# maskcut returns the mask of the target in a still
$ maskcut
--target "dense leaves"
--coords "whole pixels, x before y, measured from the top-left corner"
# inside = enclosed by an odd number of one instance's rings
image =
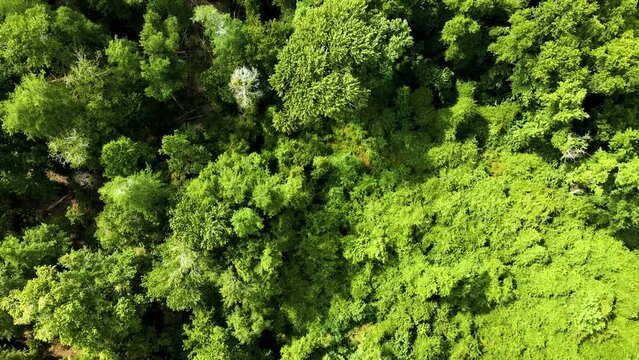
[[[271,83],[282,99],[284,104],[283,113],[277,113],[273,123],[279,131],[291,132],[304,127],[317,126],[322,118],[341,120],[365,106],[371,85],[377,85],[392,74],[393,63],[400,57],[411,42],[406,22],[398,19],[388,20],[368,10],[366,1],[357,0],[328,1],[319,7],[306,10],[302,8],[298,10],[301,14],[295,23],[295,30],[279,57],[279,62],[271,79]]]
[[[577,359],[632,358],[638,354],[639,312],[639,95],[639,19],[636,0],[441,0],[170,1],[166,0],[4,1],[0,6],[0,359],[147,359]]]

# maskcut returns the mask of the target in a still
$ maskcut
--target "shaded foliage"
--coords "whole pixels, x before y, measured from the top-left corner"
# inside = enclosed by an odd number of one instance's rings
[[[568,359],[633,358],[638,353],[639,273],[639,96],[639,26],[636,0],[367,0],[239,1],[101,0],[17,1],[0,1],[0,358],[7,359],[467,359],[555,358]]]

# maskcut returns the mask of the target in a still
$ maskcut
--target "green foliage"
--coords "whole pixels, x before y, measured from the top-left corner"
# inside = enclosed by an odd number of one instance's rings
[[[116,177],[110,182],[106,184],[100,189],[100,193],[103,199],[106,203],[135,211],[147,216],[157,213],[160,208],[164,198],[164,184],[155,176],[147,172],[140,172],[140,173],[125,177]]]
[[[0,359],[67,357],[82,359],[573,359],[634,358],[638,354],[639,232],[639,17],[637,0],[346,0],[260,1],[88,0],[26,1],[0,0]]]
[[[183,69],[183,62],[175,54],[179,47],[180,40],[178,22],[177,18],[173,16],[169,16],[164,20],[156,13],[151,11],[144,15],[145,24],[140,35],[140,44],[144,49],[146,57],[140,64],[141,70],[141,77],[149,84],[145,91],[147,95],[160,101],[164,101],[170,98],[174,92],[182,87]]]
[[[125,245],[147,245],[162,237],[162,221],[164,217],[166,202],[168,195],[165,184],[156,176],[147,171],[138,173],[125,177],[117,176],[103,186],[99,191],[101,198],[105,203],[105,209],[96,217],[97,227],[96,236],[104,248],[114,250]]]
[[[22,79],[20,85],[11,95],[10,99],[4,103],[4,109],[3,128],[10,133],[22,132],[30,138],[42,138],[54,136],[64,131],[70,124],[69,114],[74,114],[74,104],[71,95],[62,84],[47,82],[42,76],[28,75]]]
[[[493,29],[505,25],[508,18],[511,14],[525,5],[525,1],[517,0],[500,0],[496,1],[490,0],[471,1],[461,0],[448,0],[443,1],[449,9],[453,10],[453,16],[444,23],[442,30],[441,39],[447,47],[444,53],[445,59],[453,63],[455,68],[476,74],[481,70],[485,70],[493,63],[488,50],[492,39],[489,33]],[[494,86],[499,84],[490,84]]]
[[[442,32],[442,40],[449,46],[445,53],[446,59],[460,62],[469,60],[465,58],[470,53],[465,49],[476,44],[480,41],[479,35],[481,27],[477,21],[462,15],[458,15],[447,22]]]
[[[214,102],[219,98],[223,101],[230,102],[234,99],[228,86],[231,79],[231,75],[235,69],[249,61],[244,53],[245,39],[244,28],[244,24],[237,19],[232,19],[228,14],[222,13],[216,9],[213,5],[202,5],[195,7],[194,12],[193,21],[202,25],[204,34],[208,40],[210,51],[213,57],[211,67],[202,74],[202,81],[210,93],[213,94],[212,98]]]
[[[212,45],[212,50],[216,53],[220,53],[221,56],[229,56],[228,51],[238,51],[233,47],[238,47],[238,41],[241,41],[242,31],[242,24],[238,21],[233,19],[227,14],[221,13],[212,5],[203,5],[195,8],[192,21],[196,23],[201,23],[204,29],[204,35],[208,38]]]
[[[234,213],[231,219],[234,231],[236,235],[242,238],[246,237],[250,235],[254,235],[258,234],[263,227],[262,219],[255,211],[250,208],[242,208]]]
[[[77,168],[87,163],[90,157],[89,150],[89,140],[74,129],[69,132],[65,133],[58,137],[53,138],[48,144],[50,156],[63,164],[68,164],[73,168]]]
[[[166,299],[167,305],[176,310],[193,309],[209,310],[212,297],[218,297],[228,312],[225,316],[231,335],[238,341],[245,344],[254,341],[269,323],[266,317],[270,310],[268,305],[278,291],[274,281],[280,263],[280,249],[290,226],[286,221],[292,213],[306,202],[301,175],[293,170],[287,177],[280,174],[270,174],[263,159],[256,153],[246,156],[233,153],[225,153],[214,163],[209,164],[196,179],[187,184],[179,202],[172,213],[171,224],[173,235],[162,247],[161,260],[148,275],[146,282],[150,296]],[[268,221],[274,234],[261,241],[255,241]],[[193,357],[197,355],[200,350],[193,350]],[[204,346],[192,344],[195,349]],[[212,344],[215,348],[223,344]],[[209,331],[203,329],[193,331]]]
[[[70,248],[69,240],[66,234],[55,225],[42,224],[40,226],[26,230],[20,240],[14,236],[10,236],[4,239],[0,245],[0,258],[2,258],[4,266],[21,270],[27,272],[40,265],[47,264],[54,264],[57,260],[57,258],[67,252]]]
[[[114,71],[116,74],[116,79],[131,81],[140,78],[140,57],[137,51],[136,43],[128,40],[115,38],[109,42],[107,49],[105,51],[109,64],[114,65]]]
[[[70,248],[70,242],[68,236],[56,225],[43,224],[39,226],[27,229],[20,238],[10,235],[0,242],[0,277],[2,281],[0,287],[0,302],[8,296],[12,290],[23,288],[27,281],[35,276],[35,268],[42,265],[55,264],[58,258],[67,252]],[[13,323],[13,319],[5,312],[6,308],[2,307],[0,311],[0,338],[8,339],[15,335],[17,329]]]
[[[231,226],[232,210],[240,205],[251,205],[268,216],[275,216],[286,206],[295,204],[304,193],[296,193],[301,185],[299,175],[286,178],[281,174],[270,175],[262,158],[256,154],[245,156],[226,152],[213,164],[209,164],[200,174],[197,179],[187,185],[184,195],[173,212],[171,226],[176,236],[186,243],[208,250],[221,247],[231,240],[232,230]]]
[[[4,18],[8,15],[15,13],[21,13],[40,2],[39,0],[8,0],[0,4],[0,18]]]
[[[101,31],[100,27],[92,23],[81,14],[65,7],[61,7],[54,11],[50,10],[46,5],[38,4],[28,9],[23,13],[15,13],[8,15],[0,26],[0,42],[5,44],[0,52],[0,57],[22,75],[32,71],[51,68],[58,71],[71,62],[75,51],[81,46],[92,48],[98,47],[104,43],[105,38]]]
[[[60,3],[72,8],[80,9],[88,13],[100,13],[110,20],[119,19],[125,19],[131,16],[131,13],[138,10],[134,7],[138,6],[144,2],[143,0],[85,0],[87,1],[79,0],[61,0]]]
[[[275,66],[278,61],[278,56],[281,50],[285,45],[292,30],[292,26],[289,22],[277,21],[269,21],[264,23],[249,21],[243,25],[243,31],[245,39],[244,44],[245,58],[251,59],[250,64],[265,74],[272,74]]]
[[[49,80],[42,75],[26,75],[8,99],[3,102],[3,128],[10,134],[21,132],[31,139],[42,139],[47,140],[51,156],[61,162],[75,168],[86,165],[95,165],[97,155],[94,146],[108,138],[113,128],[123,126],[140,106],[139,96],[135,93],[125,94],[125,88],[132,84],[126,80],[110,81],[113,76],[118,76],[119,66],[113,73],[100,67],[97,62],[79,53],[77,60],[62,80]],[[94,120],[87,123],[86,118]]]
[[[560,188],[554,187],[553,170],[535,156],[502,154],[488,161],[489,169],[464,164],[443,170],[438,178],[416,185],[407,184],[370,193],[370,185],[364,180],[352,193],[362,196],[353,198],[352,234],[343,238],[344,257],[356,266],[350,285],[350,297],[340,301],[332,300],[330,309],[321,322],[323,331],[309,325],[308,334],[285,349],[282,354],[330,354],[340,339],[332,339],[329,334],[349,334],[348,343],[342,350],[354,358],[389,357],[421,358],[427,357],[474,358],[481,356],[490,358],[527,356],[542,357],[549,351],[566,358],[597,357],[592,351],[601,338],[611,339],[608,345],[620,352],[627,351],[632,327],[627,327],[627,320],[612,320],[638,306],[627,286],[637,286],[636,282],[625,282],[635,270],[621,259],[633,255],[603,232],[582,230],[588,207],[581,199]],[[605,260],[609,255],[607,248],[618,252],[620,263]],[[586,253],[603,260],[595,263],[580,258]],[[339,322],[332,314],[333,307],[340,316]],[[514,342],[503,342],[503,338],[518,339]],[[592,288],[583,287],[584,282],[592,283]],[[624,303],[612,305],[613,298]]]
[[[206,301],[206,296],[214,284],[213,274],[215,274],[213,265],[210,260],[202,256],[186,243],[170,238],[159,249],[162,262],[154,267],[153,271],[147,274],[145,281],[149,296],[153,298],[164,298],[168,307],[175,310],[197,309],[200,304]]]
[[[63,270],[58,272],[53,266],[45,266],[37,268],[37,277],[29,281],[23,290],[13,292],[5,304],[18,324],[33,323],[36,339],[48,341],[58,338],[62,344],[71,344],[78,347],[89,356],[113,358],[119,354],[131,358],[143,358],[144,352],[140,353],[146,346],[128,341],[129,337],[138,335],[141,328],[140,314],[146,306],[144,296],[136,292],[135,280],[141,258],[134,249],[108,255],[82,250],[72,252],[59,260]],[[136,349],[139,345],[143,349]]]
[[[19,137],[10,137],[3,133],[0,133],[0,151],[3,155],[0,158],[0,193],[2,191],[4,200],[9,200],[11,194],[21,197],[28,197],[34,195],[40,197],[50,192],[51,185],[43,174],[33,173],[32,169],[46,167],[48,163],[47,156],[46,145],[30,143]]]
[[[380,15],[368,10],[367,2],[362,0],[351,0],[347,1],[327,1],[318,7],[309,9],[297,20],[293,34],[280,54],[278,63],[270,80],[271,84],[283,101],[283,110],[275,114],[274,125],[278,130],[289,133],[304,128],[319,126],[324,118],[339,120],[347,118],[365,106],[370,90],[366,86],[387,77],[392,70],[393,63],[398,59],[412,42],[406,22],[398,19],[388,20]]]
[[[221,360],[230,358],[243,359],[251,358],[246,354],[242,353],[241,349],[233,344],[227,329],[219,326],[211,319],[211,315],[204,312],[198,311],[193,316],[192,325],[185,329],[187,339],[185,342],[186,347],[191,350],[189,358],[196,360],[212,359],[213,360]]]
[[[124,137],[110,142],[104,145],[102,149],[102,154],[100,160],[104,169],[103,174],[110,178],[131,176],[139,170],[139,165],[152,160],[154,156],[152,150],[147,144],[135,142],[127,138]]]
[[[490,50],[496,54],[498,60],[515,66],[511,77],[513,93],[526,108],[523,120],[512,129],[511,137],[514,147],[526,146],[533,139],[538,139],[558,129],[565,129],[590,117],[583,105],[588,94],[624,94],[634,81],[632,66],[635,57],[633,41],[627,30],[636,24],[637,10],[632,1],[596,3],[592,1],[542,1],[538,7],[517,10],[510,19],[510,28],[496,28],[493,33],[498,36],[496,41],[490,45]],[[624,55],[620,58],[619,47],[624,43]]]
[[[210,161],[210,155],[204,146],[192,144],[187,134],[177,133],[178,134],[164,136],[162,140],[162,146],[160,150],[160,154],[168,156],[167,164],[171,175],[172,182],[176,184],[181,184],[190,176],[199,174]]]
[[[57,42],[55,37],[50,41],[42,41],[49,37],[50,31],[51,14],[45,5],[39,5],[27,10],[24,14],[12,14],[7,17],[0,27],[0,38],[6,45],[1,53],[2,58],[14,67],[20,72],[24,72],[41,68],[51,66],[57,51],[61,50],[61,44]]]

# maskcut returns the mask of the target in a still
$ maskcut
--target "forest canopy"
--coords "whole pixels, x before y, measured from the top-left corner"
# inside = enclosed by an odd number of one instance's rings
[[[639,11],[637,0],[40,0],[0,0],[0,359],[173,359],[177,360],[242,359],[628,359],[639,355]]]

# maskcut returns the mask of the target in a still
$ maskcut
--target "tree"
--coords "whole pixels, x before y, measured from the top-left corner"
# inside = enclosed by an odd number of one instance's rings
[[[123,137],[119,139],[114,140],[104,145],[102,149],[102,154],[100,160],[104,170],[104,175],[110,178],[131,176],[138,172],[140,164],[144,164],[153,159],[154,155],[151,148],[145,143],[135,142],[127,138]]]
[[[198,177],[187,184],[172,214],[170,222],[173,234],[161,248],[160,260],[146,278],[146,285],[151,296],[155,298],[165,298],[167,305],[176,310],[211,311],[214,303],[220,301],[224,310],[223,318],[228,325],[228,333],[232,335],[229,344],[238,343],[249,348],[262,331],[269,327],[270,303],[278,292],[277,283],[278,270],[281,265],[281,247],[290,227],[286,222],[295,211],[303,207],[307,200],[302,188],[302,178],[294,171],[287,176],[280,174],[270,174],[265,162],[258,154],[244,155],[233,153],[225,153],[201,171]],[[202,345],[191,345],[194,349],[191,356],[205,356],[197,353]],[[201,331],[210,331],[205,329],[193,329],[192,336]],[[262,232],[269,227],[273,229],[269,236]]]
[[[22,132],[30,138],[41,138],[54,137],[72,126],[73,114],[78,112],[72,97],[63,84],[47,82],[43,76],[29,75],[22,79],[20,84],[3,105],[5,115],[3,119],[3,128],[10,133]]]
[[[17,87],[3,103],[3,126],[10,134],[21,132],[31,139],[43,139],[47,141],[51,156],[64,164],[68,164],[75,168],[86,166],[96,167],[99,150],[99,145],[109,139],[113,130],[132,123],[131,119],[140,108],[141,102],[139,94],[127,91],[136,89],[136,79],[123,80],[120,76],[127,76],[136,69],[123,70],[123,66],[130,66],[130,59],[123,59],[125,49],[117,52],[115,48],[108,52],[113,68],[103,68],[97,59],[91,59],[81,53],[77,53],[77,59],[63,78],[58,80],[51,80],[42,75],[25,75]],[[89,117],[94,121],[85,121]]]
[[[3,303],[18,324],[33,324],[36,339],[47,341],[59,338],[60,342],[78,348],[88,357],[109,357],[146,358],[149,345],[145,344],[141,316],[147,305],[143,294],[137,293],[136,278],[144,253],[133,249],[108,255],[84,250],[74,251],[60,259],[62,270],[58,272],[54,266],[37,267],[37,277],[29,281],[22,290],[13,291],[8,299]]]
[[[152,243],[162,238],[162,222],[164,218],[166,202],[168,195],[165,184],[155,175],[146,170],[126,177],[117,176],[103,186],[99,191],[101,198],[106,204],[104,210],[96,217],[97,227],[96,236],[105,249],[115,250],[124,246],[148,246]]]
[[[38,4],[21,13],[17,12],[8,15],[0,26],[0,41],[5,44],[0,53],[0,57],[9,64],[19,73],[25,75],[30,72],[35,72],[39,70],[50,69],[57,73],[61,73],[63,69],[71,63],[75,52],[82,46],[95,49],[105,44],[105,37],[99,26],[92,23],[81,14],[65,7],[60,7],[54,11],[50,10],[46,5]]]
[[[531,358],[592,359],[637,357],[639,325],[639,236],[639,20],[637,0],[288,0],[186,1],[164,0],[0,0],[0,359],[34,359],[69,356],[84,359],[492,359]]]
[[[518,9],[510,19],[510,27],[494,29],[493,33],[499,37],[489,48],[497,57],[498,61],[510,64],[514,67],[511,77],[513,93],[525,108],[522,118],[511,130],[507,139],[516,148],[528,146],[533,139],[542,139],[558,129],[567,129],[593,116],[585,108],[585,103],[591,94],[624,94],[624,82],[632,83],[632,65],[635,51],[626,29],[633,26],[637,15],[637,8],[630,2],[607,2],[600,4],[592,1],[542,1],[538,7]],[[621,62],[616,49],[620,43],[626,43],[628,51]],[[629,67],[613,65],[622,63]]]
[[[201,145],[193,144],[189,138],[188,133],[175,133],[177,134],[164,136],[162,140],[162,146],[160,150],[160,154],[170,157],[167,161],[168,168],[173,183],[177,184],[181,184],[190,176],[197,175],[203,170],[210,160],[210,155],[206,148]]]
[[[245,67],[241,67],[236,69],[231,76],[231,79],[229,83],[230,88],[240,109],[244,111],[250,110],[255,107],[258,99],[262,96],[262,92],[259,89],[259,74],[255,68],[249,69]]]
[[[38,0],[26,0],[28,1],[20,0],[7,0],[0,5],[0,18],[4,18],[9,15],[15,13],[21,13],[38,3]]]
[[[142,78],[147,81],[148,85],[145,91],[147,95],[160,101],[167,101],[175,91],[182,87],[184,73],[183,62],[179,59],[175,53],[179,48],[180,37],[179,32],[178,21],[176,17],[170,16],[163,20],[157,13],[150,11],[144,17],[145,23],[142,31],[140,35],[140,44],[144,49],[146,57],[140,64]]]
[[[231,18],[228,14],[222,13],[216,9],[213,5],[201,5],[194,8],[194,15],[192,19],[194,22],[202,25],[204,34],[208,40],[209,50],[212,56],[211,67],[201,74],[202,81],[208,91],[212,96],[213,101],[221,100],[225,102],[233,102],[233,95],[228,87],[233,71],[248,60],[244,50],[246,43],[244,31],[244,25],[240,20]]]
[[[2,279],[2,286],[0,286],[0,301],[9,296],[11,291],[22,288],[31,278],[35,277],[35,268],[39,266],[56,264],[58,258],[67,252],[70,248],[70,241],[66,233],[57,226],[48,224],[42,224],[38,226],[27,229],[20,238],[10,235],[0,242],[0,279]],[[16,335],[16,328],[13,323],[13,319],[5,312],[4,306],[0,312],[0,338],[8,339]]]
[[[388,20],[379,14],[369,10],[367,2],[362,0],[351,0],[347,1],[327,1],[318,7],[309,9],[297,20],[293,34],[279,56],[279,61],[270,80],[271,84],[283,101],[283,109],[274,115],[274,126],[280,131],[290,133],[303,128],[315,128],[321,125],[324,117],[334,121],[346,119],[365,106],[370,90],[366,85],[379,84],[379,78],[388,78],[394,62],[400,58],[406,49],[412,42],[406,22],[398,19]]]

